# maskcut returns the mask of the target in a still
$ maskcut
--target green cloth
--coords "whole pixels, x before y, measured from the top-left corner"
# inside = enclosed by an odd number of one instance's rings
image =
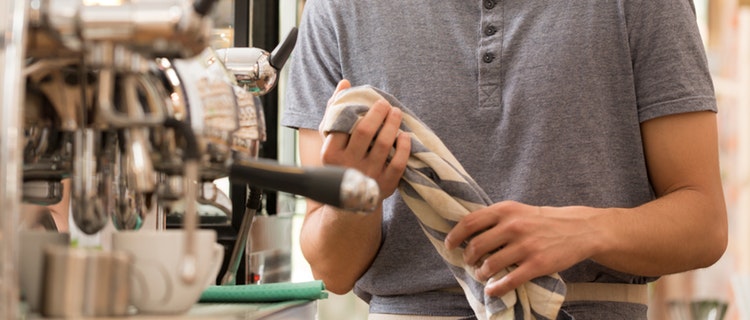
[[[322,281],[315,281],[296,283],[279,283],[259,284],[237,285],[213,286],[208,287],[202,294],[200,298],[200,302],[272,302],[292,300],[314,300],[327,298],[328,294]]]

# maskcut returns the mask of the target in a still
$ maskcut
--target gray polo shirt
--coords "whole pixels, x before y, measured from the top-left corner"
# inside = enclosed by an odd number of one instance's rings
[[[298,128],[318,128],[326,103],[339,79],[347,78],[355,85],[371,85],[394,95],[434,131],[494,201],[515,200],[534,205],[558,206],[635,207],[655,198],[648,178],[640,133],[640,122],[671,114],[716,109],[714,93],[691,1],[687,0],[578,0],[574,1],[446,0],[433,2],[346,0],[308,0],[303,14],[298,42],[291,61],[282,125]],[[445,292],[457,283],[422,232],[398,193],[387,200],[384,206],[383,244],[370,269],[358,281],[354,292],[370,303],[371,312],[437,315],[471,315],[471,310],[461,294]],[[640,306],[618,303],[577,303],[563,308],[578,319],[646,319],[646,309]],[[607,282],[644,283],[654,279],[620,273],[588,260],[560,273],[567,282]]]

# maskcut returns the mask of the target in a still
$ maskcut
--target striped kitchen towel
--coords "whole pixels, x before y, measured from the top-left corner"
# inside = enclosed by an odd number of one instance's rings
[[[400,182],[398,189],[407,204],[417,217],[425,234],[445,261],[458,281],[478,319],[556,319],[565,296],[566,287],[559,275],[554,274],[536,278],[502,297],[493,297],[484,295],[484,288],[487,283],[498,280],[511,271],[512,267],[496,274],[487,282],[480,281],[475,278],[475,267],[464,263],[462,257],[463,247],[448,251],[444,245],[445,236],[457,222],[468,213],[494,203],[468,174],[436,135],[409,110],[391,95],[371,86],[359,86],[344,90],[335,95],[328,107],[319,128],[322,133],[339,132],[351,133],[352,129],[373,103],[382,98],[386,99],[390,104],[403,110],[403,121],[400,129],[411,136],[411,152],[406,171]]]

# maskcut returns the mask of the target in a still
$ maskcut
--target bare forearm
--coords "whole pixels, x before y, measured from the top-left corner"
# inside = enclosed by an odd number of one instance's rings
[[[365,214],[360,214],[344,211],[328,206],[320,206],[307,213],[301,232],[301,248],[304,255],[311,267],[314,277],[323,281],[329,291],[339,294],[347,293],[353,286],[356,280],[363,274],[374,258],[379,248],[381,237],[381,220],[382,214],[380,208],[373,212]]]
[[[594,226],[601,231],[601,252],[591,256],[594,260],[613,269],[629,273],[648,276],[656,276],[707,267],[716,262],[722,256],[727,244],[727,223],[723,197],[706,191],[686,188],[672,192],[658,199],[633,209],[605,209],[609,214],[597,214],[592,220]]]

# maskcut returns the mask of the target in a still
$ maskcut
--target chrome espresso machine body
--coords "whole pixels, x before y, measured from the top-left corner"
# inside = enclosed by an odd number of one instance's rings
[[[78,228],[88,234],[99,233],[110,220],[118,230],[137,230],[149,214],[178,201],[185,203],[183,226],[189,240],[197,227],[196,203],[202,183],[226,176],[251,186],[298,194],[326,203],[354,210],[373,210],[379,195],[376,183],[355,170],[334,167],[308,168],[285,166],[269,160],[258,159],[259,144],[265,137],[262,108],[256,98],[274,88],[278,73],[295,44],[296,30],[292,31],[272,53],[258,48],[233,48],[214,50],[208,46],[212,21],[207,17],[215,0],[131,0],[106,5],[83,0],[11,0],[4,2],[7,18],[1,28],[0,56],[3,60],[2,119],[0,177],[3,183],[0,207],[10,210],[0,214],[3,238],[0,280],[0,317],[16,314],[17,286],[13,285],[17,252],[16,231],[21,202],[47,205],[59,202],[64,192],[71,192],[71,215]],[[185,253],[184,279],[190,279],[190,263],[193,253],[188,240]],[[70,179],[71,190],[63,190],[63,179]]]

